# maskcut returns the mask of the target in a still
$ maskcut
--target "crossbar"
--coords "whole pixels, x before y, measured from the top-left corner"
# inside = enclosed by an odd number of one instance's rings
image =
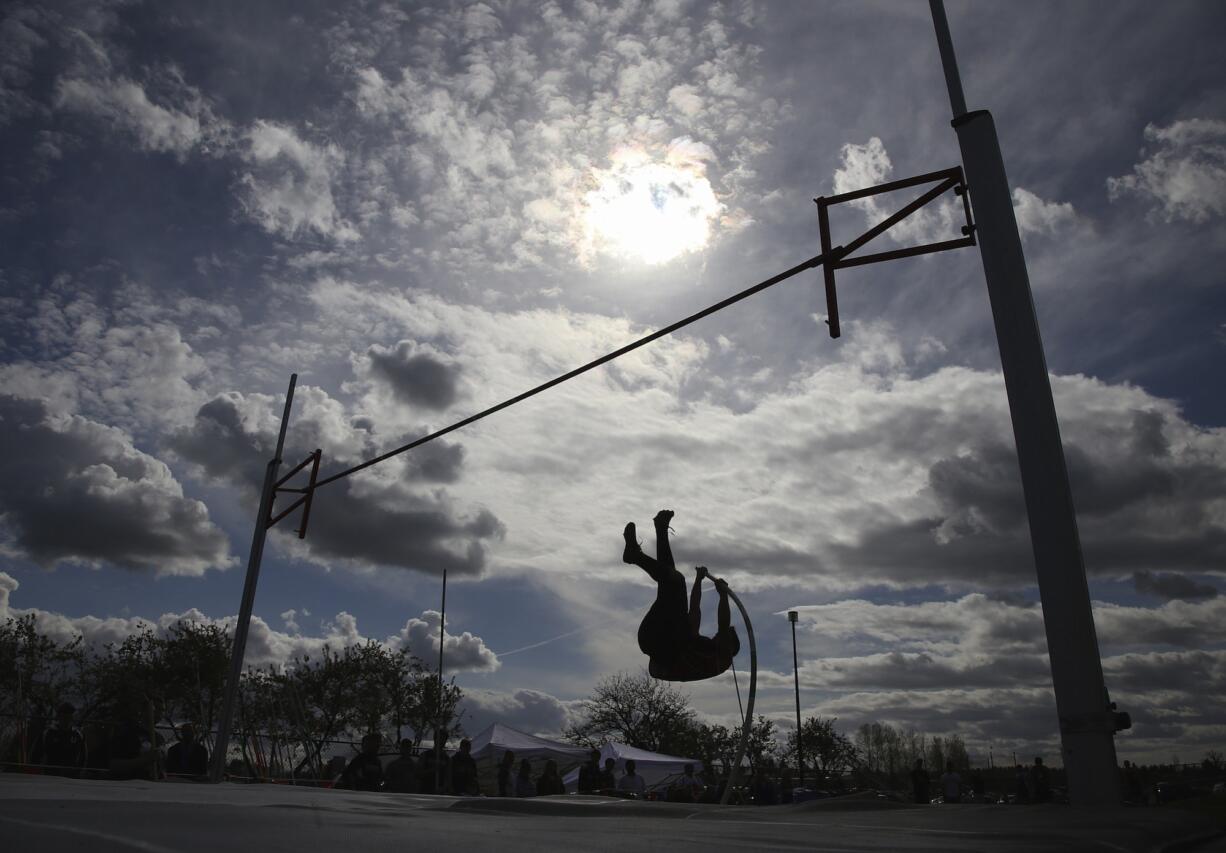
[[[924,247],[869,255],[857,260],[847,259],[848,255],[951,188],[964,194],[961,168],[955,167],[817,200],[821,222],[822,253],[716,303],[559,376],[450,425],[313,483],[307,490],[308,497],[317,489],[458,430],[580,375],[743,300],[809,269],[824,266],[831,337],[839,337],[837,306],[832,270],[841,266],[849,266],[937,251],[973,244],[973,227],[969,221],[969,203],[965,204],[969,222],[964,230],[970,241],[948,241]],[[871,195],[933,182],[941,182],[845,246],[831,247],[826,209],[830,204],[842,203]]]

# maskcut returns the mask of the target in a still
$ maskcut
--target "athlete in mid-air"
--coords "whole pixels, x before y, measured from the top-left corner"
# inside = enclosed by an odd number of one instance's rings
[[[661,510],[654,518],[657,542],[657,555],[654,559],[643,552],[637,540],[635,523],[627,523],[624,532],[625,544],[623,562],[639,566],[657,583],[657,597],[637,630],[640,649],[650,658],[649,671],[654,678],[672,681],[697,681],[717,676],[729,668],[740,647],[739,638],[731,623],[727,584],[722,579],[712,579],[719,594],[717,632],[713,638],[699,634],[701,619],[701,586],[703,579],[710,576],[706,567],[698,566],[687,606],[685,578],[676,568],[668,539],[669,523],[675,514],[670,510]]]

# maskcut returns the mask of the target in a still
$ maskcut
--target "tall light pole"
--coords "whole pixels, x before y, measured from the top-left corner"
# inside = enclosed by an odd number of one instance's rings
[[[796,636],[796,624],[798,620],[798,611],[788,611],[788,618],[791,628],[793,651],[796,715],[796,723],[797,781],[798,787],[803,787],[803,759],[801,710],[800,701]]]
[[[1007,391],[1035,560],[1071,802],[1075,805],[1117,805],[1121,798],[1113,732],[1128,725],[1125,715],[1114,715],[1106,691],[1068,475],[1032,294],[1003,160],[992,117],[987,110],[967,111],[942,0],[929,0],[970,196]]]

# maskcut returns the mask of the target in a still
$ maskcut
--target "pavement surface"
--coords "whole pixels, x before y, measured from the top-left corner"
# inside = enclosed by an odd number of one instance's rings
[[[864,795],[788,806],[730,807],[639,802],[575,795],[519,800],[364,793],[273,785],[258,785],[88,781],[0,773],[0,849],[6,853],[85,851],[92,853],[223,853],[331,850],[356,851],[567,851],[806,850],[829,851],[1103,851],[1206,851],[1223,849],[1217,824],[1203,817],[1166,807],[1082,811],[1065,806],[903,805]]]

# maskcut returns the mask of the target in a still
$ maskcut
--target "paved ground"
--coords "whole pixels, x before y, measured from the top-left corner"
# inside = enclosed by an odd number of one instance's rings
[[[890,851],[1150,851],[1202,849],[1171,844],[1198,838],[1216,851],[1220,842],[1209,840],[1214,826],[1205,819],[1170,809],[1136,809],[1084,812],[1060,806],[908,806],[855,798],[790,806],[731,808],[633,802],[573,795],[520,801],[344,792],[273,785],[254,785],[84,781],[0,773],[0,850],[36,853],[83,850],[92,853],[219,853],[333,850],[350,852],[423,850],[484,851],[658,850],[663,851],[761,850]]]

